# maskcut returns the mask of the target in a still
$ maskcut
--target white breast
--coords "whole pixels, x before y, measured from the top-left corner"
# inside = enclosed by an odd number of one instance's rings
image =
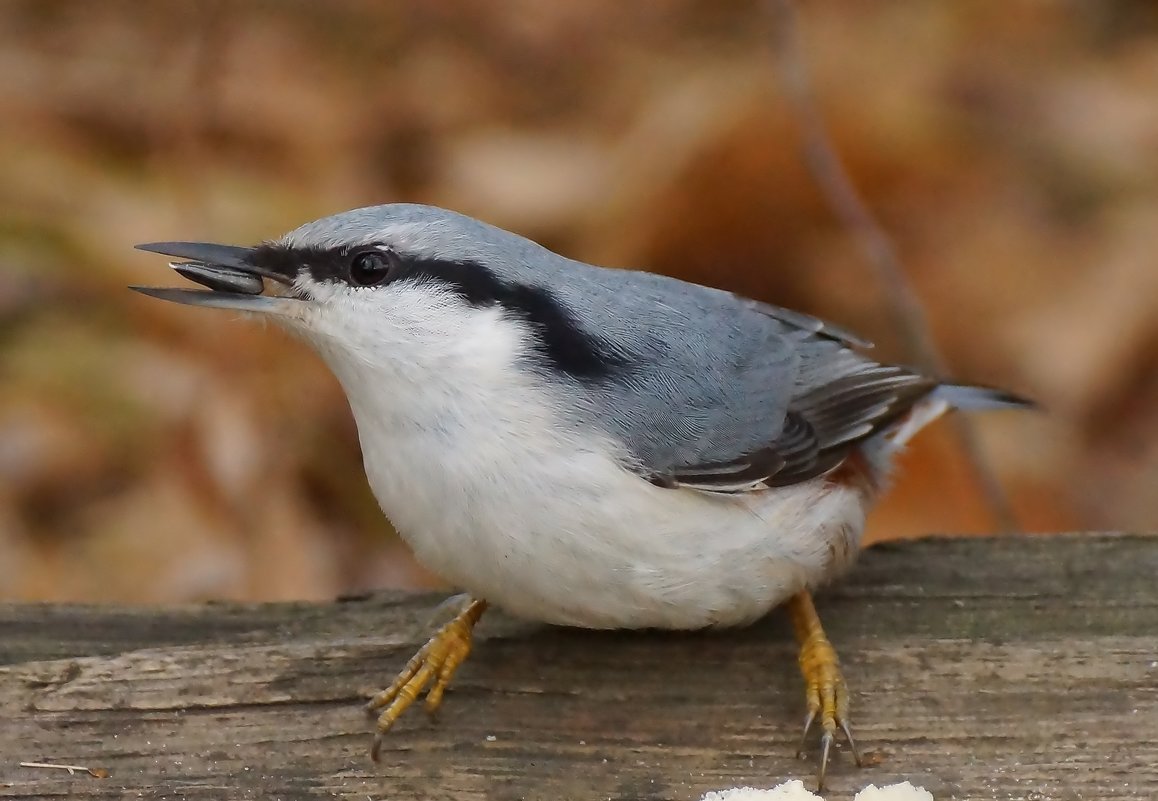
[[[468,309],[428,307],[420,319],[410,320],[423,344],[416,348],[396,332],[334,338],[318,320],[306,332],[343,383],[357,422],[369,482],[381,506],[421,562],[457,586],[516,615],[546,622],[595,628],[636,627],[693,628],[751,622],[802,588],[820,583],[851,562],[863,528],[865,499],[855,489],[818,479],[785,488],[735,495],[656,487],[623,468],[615,443],[573,430],[553,412],[561,402],[544,383],[515,365],[522,333],[494,309]]]

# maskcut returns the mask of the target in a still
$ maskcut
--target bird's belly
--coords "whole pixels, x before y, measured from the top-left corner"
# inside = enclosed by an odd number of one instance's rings
[[[825,582],[852,562],[863,526],[864,498],[853,488],[820,479],[774,490],[732,495],[654,487],[600,453],[568,453],[564,459],[539,458],[535,463],[481,471],[457,472],[443,464],[423,466],[420,458],[405,465],[367,465],[368,477],[381,505],[420,562],[460,588],[515,615],[544,622],[592,628],[693,628],[750,623],[799,590]]]

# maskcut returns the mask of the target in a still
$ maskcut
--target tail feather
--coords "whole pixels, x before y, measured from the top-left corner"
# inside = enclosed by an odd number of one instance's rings
[[[1038,409],[1038,404],[1033,401],[1003,390],[983,386],[942,384],[930,393],[930,398],[945,401],[950,407],[963,410],[984,410],[1014,408]]]
[[[887,446],[889,453],[902,448],[922,429],[952,409],[966,410],[1027,409],[1037,408],[1037,404],[1007,391],[981,386],[942,384],[919,401],[904,419],[888,431],[883,441]]]

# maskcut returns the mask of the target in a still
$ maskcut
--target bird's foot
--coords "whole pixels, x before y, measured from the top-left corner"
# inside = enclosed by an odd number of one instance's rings
[[[797,756],[802,758],[809,731],[818,720],[821,730],[821,749],[818,773],[818,791],[823,790],[827,766],[838,728],[844,733],[855,762],[859,767],[863,764],[848,723],[848,690],[840,669],[837,654],[825,634],[809,593],[803,591],[790,600],[789,609],[800,648],[799,663],[806,686],[807,715]]]
[[[383,736],[432,681],[434,682],[426,693],[425,706],[427,712],[433,714],[440,706],[445,690],[457,668],[470,653],[473,629],[486,608],[486,600],[472,600],[466,608],[436,632],[429,640],[408,662],[389,687],[375,694],[366,705],[367,712],[377,716],[376,730],[371,749],[371,759],[378,761]]]

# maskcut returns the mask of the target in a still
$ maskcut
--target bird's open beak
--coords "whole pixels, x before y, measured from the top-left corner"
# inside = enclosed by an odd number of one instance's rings
[[[171,267],[185,278],[207,287],[209,291],[188,289],[136,286],[128,288],[146,295],[177,303],[261,313],[285,313],[302,298],[292,295],[266,295],[264,279],[270,279],[288,287],[292,283],[286,276],[268,271],[252,264],[250,257],[254,252],[252,248],[206,243],[184,242],[161,242],[137,245],[137,249],[188,260],[170,263]]]

